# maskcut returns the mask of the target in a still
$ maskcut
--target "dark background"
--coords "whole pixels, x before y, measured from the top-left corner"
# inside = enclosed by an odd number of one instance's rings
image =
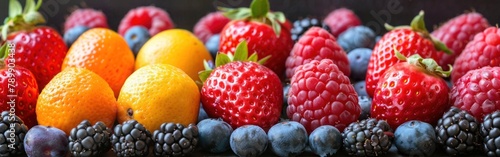
[[[300,17],[312,16],[322,18],[326,16],[329,12],[337,8],[344,7],[350,8],[358,15],[365,25],[369,26],[379,34],[385,31],[382,26],[385,22],[395,25],[409,24],[411,18],[417,14],[420,10],[424,10],[426,14],[425,18],[428,29],[432,30],[432,28],[444,22],[448,19],[465,12],[474,10],[482,14],[488,19],[491,25],[495,25],[500,22],[500,1],[492,0],[478,0],[474,1],[466,0],[270,0],[272,9],[276,11],[283,11],[289,20],[294,20]],[[82,7],[91,7],[103,11],[107,16],[109,24],[112,29],[116,30],[121,19],[129,10],[138,6],[153,5],[160,7],[166,10],[170,15],[177,27],[191,30],[198,19],[208,13],[216,10],[216,6],[233,7],[248,6],[252,0],[44,0],[42,6],[39,11],[47,18],[47,24],[61,30],[64,20],[75,8]],[[8,0],[0,0],[0,18],[4,19],[7,15]],[[20,0],[23,4],[25,0]]]

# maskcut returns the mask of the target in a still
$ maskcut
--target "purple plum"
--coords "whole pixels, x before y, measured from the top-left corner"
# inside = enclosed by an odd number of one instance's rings
[[[64,131],[54,127],[37,125],[33,127],[26,133],[24,141],[24,146],[26,154],[30,157],[35,157],[33,156],[42,157],[62,157],[67,155],[68,151],[68,139]]]

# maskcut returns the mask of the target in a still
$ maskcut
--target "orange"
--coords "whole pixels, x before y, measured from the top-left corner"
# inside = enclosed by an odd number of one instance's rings
[[[144,44],[137,55],[135,67],[136,70],[146,65],[158,63],[169,64],[181,69],[190,76],[194,80],[199,81],[198,72],[204,70],[203,60],[212,60],[212,57],[202,41],[201,41],[189,31],[181,29],[170,29],[161,32],[154,36]]]
[[[63,70],[68,67],[79,67],[88,69],[96,73],[108,82],[109,86],[113,89],[115,97],[117,97],[122,86],[126,79],[134,70],[134,57],[133,53],[128,46],[125,40],[118,34],[110,29],[102,28],[94,28],[83,33],[74,43],[70,48],[64,61],[62,67]]]
[[[38,123],[45,126],[52,126],[60,129],[69,135],[71,129],[79,124],[82,120],[88,120],[93,124],[100,120],[109,126],[111,129],[116,119],[117,103],[112,90],[105,80],[93,72],[83,68],[66,68],[52,79],[41,92],[37,100],[36,111]]]
[[[127,120],[134,119],[145,126],[148,130],[153,131],[159,129],[161,124],[167,122],[181,123],[186,126],[192,123],[196,123],[199,111],[200,93],[196,84],[187,74],[178,68],[167,64],[151,64],[137,70],[127,79],[121,90],[118,100],[118,110],[117,117],[119,124]]]

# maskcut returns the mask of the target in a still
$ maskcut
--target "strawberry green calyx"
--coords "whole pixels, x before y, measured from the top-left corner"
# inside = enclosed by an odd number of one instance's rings
[[[426,28],[424,20],[424,11],[420,11],[418,15],[414,17],[412,21],[411,22],[410,26],[400,26],[394,27],[386,23],[385,25],[384,23],[385,28],[390,31],[390,30],[397,29],[401,28],[410,29],[414,31],[418,32],[424,37],[432,41],[433,44],[436,49],[436,50],[445,52],[447,54],[452,54],[453,52],[443,43],[439,40],[431,36],[429,32]]]
[[[258,60],[258,56],[257,53],[253,53],[252,55],[248,56],[248,49],[247,42],[244,40],[238,44],[233,55],[231,53],[225,54],[222,53],[218,53],[215,59],[215,68],[218,67],[222,66],[226,64],[234,61],[251,62],[257,62],[257,63],[262,65],[271,57],[270,55]],[[209,65],[207,61],[205,59],[203,63],[206,70],[199,72],[200,81],[201,80],[202,82],[206,82],[205,81],[213,70]]]
[[[398,50],[394,49],[395,50],[395,54],[397,58],[410,64],[413,65],[424,68],[425,69],[429,72],[437,75],[443,77],[449,77],[451,73],[452,70],[452,66],[451,65],[447,65],[449,66],[449,70],[448,71],[444,71],[441,66],[439,66],[437,62],[434,59],[430,58],[422,58],[420,55],[416,54],[409,56],[411,57],[406,57],[399,52]]]
[[[20,2],[16,0],[9,0],[9,15],[4,21],[4,25],[0,27],[1,31],[2,40],[6,39],[9,33],[21,30],[26,30],[31,28],[39,24],[45,23],[44,17],[37,11],[40,7],[42,3],[42,0],[38,0],[35,4],[35,0],[27,0],[24,9],[23,9]]]
[[[5,66],[4,60],[8,57],[7,44],[3,44],[0,48],[0,69],[3,69]]]
[[[243,8],[245,7],[237,8],[229,8],[219,7],[219,10],[223,11],[225,16],[233,20],[248,20],[255,21],[268,24],[271,24],[272,27],[277,37],[278,36],[279,36],[281,31],[281,27],[280,23],[285,23],[286,19],[285,15],[281,12],[270,12],[270,5],[268,0],[253,0],[250,6],[250,8]]]

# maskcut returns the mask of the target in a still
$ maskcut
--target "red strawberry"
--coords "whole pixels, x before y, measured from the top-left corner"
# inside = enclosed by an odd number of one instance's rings
[[[103,12],[88,8],[90,9],[78,9],[72,12],[67,18],[64,24],[64,32],[74,27],[79,25],[86,26],[90,28],[94,28],[98,27],[103,28],[108,28],[107,18]]]
[[[349,28],[352,27],[356,26],[361,25],[361,20],[357,17],[355,13],[350,10],[346,8],[339,8],[329,13],[325,19],[323,21],[327,26],[328,24],[331,33],[336,37],[337,37],[343,32]]]
[[[283,24],[286,20],[282,12],[269,12],[269,4],[268,0],[254,0],[251,5],[251,9],[246,8],[242,9],[223,9],[226,11],[225,15],[238,20],[234,20],[227,24],[223,29],[220,36],[220,53],[233,53],[238,43],[244,40],[248,41],[249,53],[258,53],[259,56],[272,56],[265,66],[271,69],[280,76],[284,76],[285,72],[285,62],[293,46],[293,43],[289,29],[283,29]],[[251,12],[256,10],[261,12]]]
[[[410,27],[405,26],[397,27],[384,35],[375,46],[369,62],[365,82],[366,80],[366,89],[369,96],[373,97],[375,89],[380,78],[387,69],[399,62],[401,62],[394,54],[395,49],[402,53],[405,56],[409,56],[414,54],[418,54],[424,58],[431,58],[436,60],[439,50],[446,52],[451,53],[444,44],[437,40],[431,38],[425,27],[423,19],[424,13],[420,11],[420,14],[413,19]]]
[[[269,58],[257,62],[257,54],[255,53],[247,59],[248,55],[246,42],[242,42],[237,49],[234,58],[232,55],[220,54],[216,57],[216,68],[211,70],[206,62],[205,63],[207,70],[200,73],[200,78],[204,83],[201,92],[201,100],[204,109],[209,117],[217,118],[221,118],[228,123],[234,128],[244,125],[250,124],[257,125],[267,130],[279,121],[283,100],[283,88],[279,78],[273,71],[260,64]],[[234,61],[232,63],[231,57]]]
[[[500,67],[483,67],[483,68],[472,70],[468,72],[463,76],[457,80],[451,91],[450,98],[451,96],[451,104],[459,108],[467,111],[473,115],[477,119],[482,122],[485,115],[500,110]]]
[[[414,120],[420,120],[435,125],[441,116],[450,106],[448,102],[448,95],[449,89],[446,82],[442,77],[447,77],[450,71],[443,71],[441,67],[432,59],[423,59],[420,55],[416,54],[407,58],[397,51],[397,57],[408,61],[395,64],[386,70],[378,83],[373,97],[371,115],[373,118],[386,120],[392,128],[396,128],[401,124],[407,121]]]
[[[490,27],[485,30],[475,35],[474,39],[468,43],[462,53],[457,57],[455,62],[453,66],[454,68],[451,76],[453,84],[461,77],[466,73],[471,70],[478,69],[487,66],[500,66],[500,29],[496,27]]]
[[[350,68],[348,59],[346,53],[337,43],[336,39],[327,31],[319,27],[312,27],[306,31],[294,46],[289,56],[286,61],[286,72],[287,78],[291,78],[293,75],[296,68],[301,65],[305,64],[314,60],[331,59],[337,66],[346,76],[350,76]]]
[[[230,22],[230,19],[226,17],[221,13],[223,12],[216,11],[218,12],[213,12],[208,14],[203,17],[195,24],[193,32],[198,38],[204,42],[206,42],[212,35],[220,33],[225,25]]]
[[[474,35],[480,32],[489,27],[489,23],[481,14],[473,12],[474,13],[469,13],[463,14],[452,19],[447,22],[440,27],[436,30],[432,32],[432,36],[442,41],[447,47],[451,49],[454,53],[450,55],[443,53],[438,53],[438,57],[436,61],[446,70],[448,65],[453,65],[456,57],[459,56],[469,41],[473,39]]]
[[[15,55],[13,56],[16,61],[16,66],[21,66],[26,68],[33,73],[37,81],[39,91],[41,91],[45,86],[55,75],[61,71],[61,66],[67,51],[67,47],[62,37],[55,29],[44,26],[34,26],[45,21],[42,15],[36,11],[35,2],[32,0],[28,0],[33,3],[26,3],[34,6],[27,7],[31,10],[25,10],[26,14],[18,12],[9,16],[4,26],[2,26],[2,39],[6,41],[6,43],[15,44],[14,49]],[[9,10],[23,10],[16,7],[21,5],[10,5],[16,8],[9,8]],[[11,3],[20,3],[17,1],[11,1]]]
[[[131,10],[124,16],[119,25],[118,30],[119,34],[123,36],[128,29],[134,26],[140,25],[146,27],[149,31],[150,35],[153,36],[162,31],[169,29],[174,28],[174,24],[171,19],[168,13],[164,10],[160,8],[152,6],[142,6]]]
[[[352,84],[351,84],[348,76],[343,74],[337,67],[333,61],[329,59],[320,60],[314,60],[298,67],[295,72],[291,80],[288,98],[287,117],[294,121],[300,122],[306,129],[310,133],[319,126],[326,125],[330,125],[334,126],[342,132],[347,125],[358,120],[361,110],[358,104],[358,97]]]

